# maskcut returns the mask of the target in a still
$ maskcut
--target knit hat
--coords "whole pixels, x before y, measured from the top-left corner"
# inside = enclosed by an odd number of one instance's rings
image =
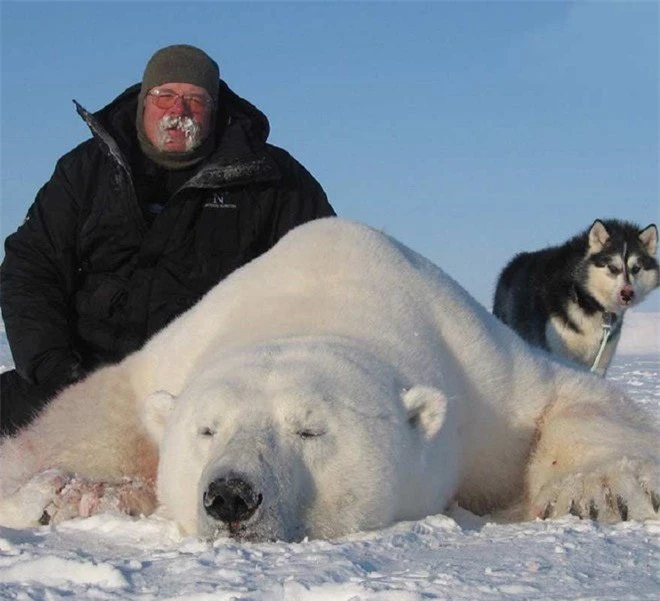
[[[155,87],[169,82],[188,83],[202,87],[208,92],[217,108],[219,85],[219,68],[216,62],[200,49],[190,45],[180,44],[168,46],[157,51],[150,59],[145,67],[138,99],[136,123],[138,138],[143,151],[151,158],[162,165],[172,169],[183,168],[200,161],[209,154],[213,142],[211,133],[205,144],[190,153],[167,153],[158,151],[148,140],[143,128],[144,101],[149,91]],[[209,131],[214,132],[213,124]]]
[[[140,94],[143,96],[155,87],[170,82],[187,83],[202,87],[209,93],[215,103],[218,97],[219,77],[219,69],[217,63],[201,50],[193,46],[181,44],[169,46],[158,50],[151,58],[147,64],[142,79],[142,86]]]

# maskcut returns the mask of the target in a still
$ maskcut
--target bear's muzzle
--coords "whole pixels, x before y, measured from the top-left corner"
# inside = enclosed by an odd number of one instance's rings
[[[211,517],[228,525],[230,532],[237,531],[241,523],[250,519],[262,502],[262,495],[254,491],[253,486],[245,480],[237,477],[227,478],[222,477],[214,480],[209,484],[203,495],[203,502],[206,513]]]

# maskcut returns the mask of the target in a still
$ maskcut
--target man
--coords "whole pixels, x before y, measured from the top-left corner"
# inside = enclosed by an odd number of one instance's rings
[[[9,434],[28,422],[49,397],[99,365],[121,360],[190,306],[229,273],[271,248],[288,230],[307,221],[335,214],[321,187],[305,168],[282,149],[266,143],[270,127],[267,118],[251,104],[235,94],[220,78],[217,64],[201,50],[189,45],[172,45],[156,52],[146,66],[141,84],[133,85],[100,111],[92,115],[76,104],[78,111],[92,131],[93,137],[59,159],[52,177],[40,190],[21,227],[5,241],[5,258],[1,268],[0,305],[16,369],[1,375],[0,432]]]

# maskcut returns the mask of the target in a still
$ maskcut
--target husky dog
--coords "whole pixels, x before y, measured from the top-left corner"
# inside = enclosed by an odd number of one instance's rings
[[[659,283],[659,266],[655,256],[658,238],[657,226],[652,224],[643,229],[634,224],[617,220],[596,220],[589,228],[562,245],[516,255],[498,277],[492,313],[531,344],[587,366],[594,372],[604,375],[611,361],[620,337],[624,313],[629,307],[642,301]]]

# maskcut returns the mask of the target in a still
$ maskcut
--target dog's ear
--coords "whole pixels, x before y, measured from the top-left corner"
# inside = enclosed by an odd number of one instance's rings
[[[640,231],[638,237],[645,249],[650,255],[654,255],[657,249],[658,233],[657,228],[655,224],[650,224],[644,229]]]
[[[589,242],[589,249],[591,253],[596,253],[601,251],[609,239],[610,235],[602,221],[596,219],[589,230],[588,238]]]

